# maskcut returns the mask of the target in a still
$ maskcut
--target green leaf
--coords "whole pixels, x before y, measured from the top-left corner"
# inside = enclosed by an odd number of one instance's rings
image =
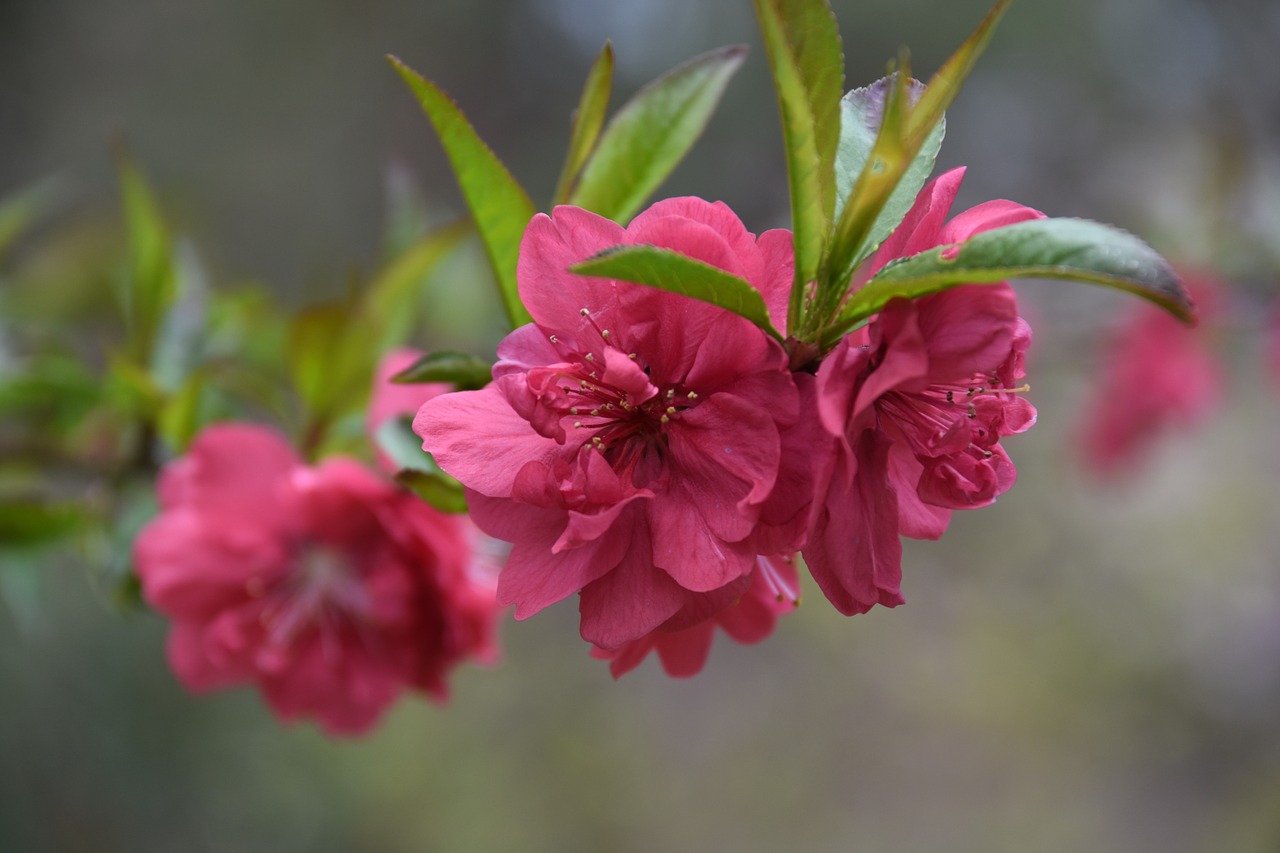
[[[890,206],[890,199],[906,172],[913,169],[919,155],[942,122],[944,114],[991,38],[995,27],[1012,0],[998,0],[978,27],[931,79],[916,103],[912,105],[904,84],[910,73],[905,52],[897,64],[896,84],[886,102],[883,122],[870,155],[851,192],[838,221],[823,274],[818,300],[820,321],[842,298],[854,269],[875,247],[894,226],[895,206]]]
[[[206,376],[204,371],[197,370],[188,376],[179,388],[166,398],[159,411],[157,421],[158,432],[175,454],[182,454],[200,428],[200,409],[206,382]]]
[[[369,344],[369,331],[359,314],[347,300],[319,305],[301,312],[292,322],[286,352],[286,358],[294,386],[304,407],[304,425],[299,443],[304,455],[312,455],[322,447],[330,426],[341,415],[354,409],[365,400],[368,393],[377,353]]]
[[[705,53],[669,71],[643,88],[619,110],[607,125],[570,198],[569,202],[621,223],[627,222],[676,166],[700,136],[721,97],[728,82],[745,58],[745,46],[731,46]]]
[[[148,366],[160,325],[176,294],[177,287],[173,248],[170,235],[152,191],[139,170],[125,150],[119,147],[116,154],[117,170],[122,196],[126,229],[128,234],[130,266],[124,294],[128,327],[127,353],[139,365]]]
[[[410,244],[382,267],[368,285],[364,299],[364,310],[369,320],[380,332],[374,345],[380,352],[405,340],[413,324],[414,314],[413,308],[422,280],[472,231],[472,220],[463,219],[426,233]]]
[[[763,296],[745,280],[715,267],[673,251],[646,245],[626,245],[607,249],[586,260],[570,267],[570,271],[582,275],[628,281],[680,294],[719,306],[746,318],[780,342],[782,337],[772,324]]]
[[[836,155],[835,176],[837,191],[837,212],[841,211],[859,176],[871,156],[883,117],[886,98],[895,81],[891,75],[865,87],[850,90],[841,101],[841,131],[839,148]],[[945,132],[945,116],[932,129],[925,142],[911,161],[857,249],[853,253],[852,264],[856,266],[876,249],[892,232],[910,209],[933,169]],[[926,87],[920,81],[910,80],[906,86],[910,102],[918,102]]]
[[[520,243],[525,229],[536,211],[527,194],[489,147],[482,141],[459,108],[438,86],[422,77],[394,57],[388,58],[420,101],[443,146],[492,264],[509,320],[514,328],[532,321],[519,298],[516,271]]]
[[[0,497],[0,547],[30,547],[47,544],[67,536],[75,532],[84,516],[82,510],[75,505],[49,502],[36,498],[14,497]]]
[[[839,319],[838,328],[848,329],[882,309],[892,298],[901,297],[912,299],[964,284],[996,283],[1014,277],[1062,278],[1090,282],[1134,293],[1159,305],[1186,322],[1194,321],[1194,308],[1185,288],[1167,261],[1141,240],[1115,227],[1086,220],[1061,218],[1032,220],[980,233],[963,243],[938,248],[889,263],[861,289],[852,294]]]
[[[464,489],[460,483],[442,472],[431,473],[410,469],[403,469],[394,475],[395,481],[413,492],[421,499],[439,511],[452,514],[462,514],[468,511]]]
[[[486,386],[491,380],[492,363],[469,354],[451,351],[439,351],[425,355],[409,367],[392,377],[391,381],[397,383],[424,383],[443,382],[452,384],[459,390],[474,390]]]
[[[899,71],[888,78],[893,83],[887,90],[881,122],[869,154],[845,202],[831,241],[816,297],[817,307],[812,315],[820,323],[824,322],[844,297],[859,255],[864,254],[867,240],[899,181],[914,158],[904,138],[909,102],[907,58],[904,53],[898,64]]]
[[[413,491],[426,502],[443,512],[456,513],[466,512],[465,494],[461,484],[438,467],[430,453],[422,449],[421,440],[412,432],[412,418],[391,418],[381,424],[375,434],[375,441],[384,453],[402,469],[394,476],[397,482]]]
[[[614,53],[610,43],[606,42],[590,70],[580,99],[572,120],[570,142],[565,163],[554,194],[554,204],[561,204],[568,200],[578,180],[581,171],[597,142],[603,125],[611,90],[614,70]]]
[[[839,99],[843,88],[843,56],[836,22],[825,0],[756,0],[755,7],[779,102],[791,200],[796,267],[788,316],[789,332],[798,327],[804,305],[803,296],[808,284],[817,276],[835,206],[834,162],[840,131]]]
[[[10,194],[0,200],[0,261],[4,258],[17,240],[37,219],[45,213],[56,195],[56,186],[52,180],[46,180]]]

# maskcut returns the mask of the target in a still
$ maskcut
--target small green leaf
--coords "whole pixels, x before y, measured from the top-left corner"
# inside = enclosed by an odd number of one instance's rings
[[[816,299],[817,307],[813,315],[821,324],[843,299],[859,255],[865,255],[868,238],[899,181],[913,160],[905,138],[905,129],[909,105],[909,74],[905,53],[899,60],[897,73],[888,78],[893,84],[887,88],[881,122],[870,152],[845,202],[830,244]]]
[[[200,411],[206,380],[205,371],[197,370],[188,376],[176,392],[169,395],[160,408],[157,420],[158,432],[175,454],[182,454],[200,427]]]
[[[304,420],[298,446],[309,458],[321,449],[335,420],[358,407],[367,397],[377,353],[369,344],[371,335],[364,319],[348,300],[323,304],[307,309],[295,317],[291,326],[286,351],[286,358],[293,383],[304,409]]]
[[[843,87],[843,58],[836,23],[825,0],[756,0],[755,7],[771,68],[780,109],[791,201],[796,265],[788,314],[788,333],[800,326],[806,288],[817,277],[835,205],[834,159],[840,131],[839,97]]]
[[[895,81],[891,75],[865,87],[850,90],[841,101],[841,132],[835,167],[838,215],[872,153],[882,120],[886,98]],[[856,266],[888,237],[910,209],[933,169],[945,132],[945,117],[936,124],[900,179],[854,255],[852,263]],[[911,102],[918,102],[926,87],[920,81],[909,80],[908,95]]]
[[[148,365],[160,325],[176,294],[177,287],[173,248],[170,235],[152,191],[124,148],[117,148],[116,160],[130,250],[130,267],[124,295],[129,332],[126,350],[138,365]]]
[[[83,517],[83,511],[76,505],[50,502],[37,498],[15,497],[0,497],[0,547],[31,547],[48,544],[75,532]]]
[[[607,249],[588,259],[570,267],[570,271],[582,275],[626,281],[666,290],[716,305],[744,317],[781,342],[782,337],[772,324],[763,296],[745,280],[715,267],[673,251],[647,245],[627,245]]]
[[[520,243],[525,229],[536,211],[527,194],[489,147],[482,141],[459,108],[438,86],[422,77],[394,57],[388,58],[420,101],[443,146],[492,264],[509,320],[514,328],[532,321],[519,298],[516,276],[516,269]]]
[[[569,202],[621,223],[627,222],[676,166],[700,136],[728,83],[745,58],[745,46],[731,46],[705,53],[669,71],[643,88],[618,111],[607,125],[596,148],[584,168]]]
[[[554,204],[565,203],[569,198],[578,180],[581,171],[597,142],[603,125],[611,90],[614,70],[614,53],[610,43],[606,42],[590,70],[579,102],[572,119],[570,141],[565,163],[554,194]]]
[[[394,383],[424,383],[443,382],[452,384],[459,390],[474,390],[485,387],[491,380],[492,363],[469,354],[451,351],[439,351],[425,355],[412,365],[391,378]]]
[[[1115,227],[1086,220],[1062,218],[1031,220],[980,233],[963,243],[939,248],[890,262],[860,290],[852,294],[839,319],[837,329],[848,329],[882,309],[892,298],[901,297],[912,299],[964,284],[996,283],[1014,277],[1062,278],[1090,282],[1134,293],[1159,305],[1186,322],[1194,322],[1194,308],[1186,290],[1169,263],[1143,241]]]

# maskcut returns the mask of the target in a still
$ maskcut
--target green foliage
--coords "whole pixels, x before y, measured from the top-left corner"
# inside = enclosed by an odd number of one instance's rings
[[[796,263],[787,331],[792,332],[801,315],[804,289],[817,277],[836,201],[834,171],[835,155],[840,129],[839,98],[843,88],[843,57],[836,22],[825,0],[756,0],[755,7],[772,72],[780,108],[790,190]]]
[[[1032,220],[980,233],[963,243],[935,249],[891,262],[848,300],[835,329],[850,327],[880,310],[894,297],[916,298],[963,284],[999,282],[1012,277],[1064,278],[1094,283],[1134,293],[1154,302],[1187,322],[1193,318],[1193,307],[1181,283],[1168,262],[1141,240],[1119,229],[1091,221],[1065,218]]]
[[[584,169],[569,202],[621,223],[627,222],[676,166],[700,136],[728,83],[745,58],[745,47],[731,46],[708,52],[676,67],[643,88],[618,111],[607,125]]]
[[[473,390],[484,387],[491,379],[492,364],[488,361],[468,354],[451,351],[437,351],[425,355],[411,366],[392,377],[392,381],[398,383],[425,383],[442,382],[451,384],[458,390]]]
[[[128,357],[141,367],[149,367],[159,328],[176,294],[177,282],[172,241],[167,226],[151,189],[127,152],[119,147],[116,153],[118,179],[120,184],[129,249],[129,266],[122,293],[128,332],[124,350]]]
[[[851,90],[841,101],[841,129],[840,142],[836,157],[837,215],[843,210],[844,200],[852,193],[855,184],[872,156],[883,118],[887,95],[896,84],[896,77],[889,76],[869,86]],[[945,116],[932,130],[904,172],[857,248],[853,252],[852,264],[856,265],[869,256],[903,219],[932,172],[945,132]],[[908,80],[907,93],[911,103],[917,102],[926,87],[918,81]]]
[[[0,549],[18,547],[26,548],[51,543],[73,533],[83,520],[83,511],[74,504],[55,502],[39,497],[0,496]]]
[[[606,42],[590,70],[579,102],[572,119],[570,141],[566,158],[554,195],[554,204],[566,203],[573,192],[583,168],[596,145],[603,126],[611,89],[614,70],[614,54],[610,43]]]
[[[440,88],[393,57],[388,58],[419,100],[442,144],[486,250],[498,282],[503,303],[513,328],[525,324],[531,320],[519,298],[516,277],[516,267],[520,243],[524,230],[536,211],[527,194],[489,147],[482,141],[459,108]]]
[[[772,325],[764,299],[746,280],[715,267],[676,252],[647,245],[631,245],[608,249],[569,269],[577,274],[628,281],[674,292],[716,305],[744,317],[781,342],[782,337]]]

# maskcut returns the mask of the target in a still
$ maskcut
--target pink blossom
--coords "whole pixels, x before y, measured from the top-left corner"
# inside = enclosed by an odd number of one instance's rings
[[[915,300],[892,300],[868,327],[846,337],[824,360],[817,374],[819,420],[836,441],[827,486],[804,556],[819,586],[841,613],[862,613],[879,603],[891,607],[901,603],[901,535],[937,539],[948,526],[951,510],[987,506],[1012,486],[1017,472],[999,442],[1003,436],[1024,431],[1034,423],[1035,409],[1013,389],[1024,375],[1031,330],[1019,316],[1013,291],[1005,284],[964,286]],[[873,258],[868,275],[895,258],[962,241],[983,231],[1043,215],[1008,201],[989,201],[944,222],[964,173],[958,168],[941,176],[923,189],[910,212]]]
[[[798,603],[798,576],[791,560],[760,557],[745,592],[738,592],[726,601],[722,593],[705,593],[700,601],[688,605],[655,630],[616,649],[592,648],[592,656],[610,661],[610,670],[615,679],[636,668],[652,651],[656,651],[663,668],[671,677],[688,678],[700,673],[708,658],[717,626],[738,643],[753,644],[761,641],[771,634],[780,615],[794,610]]]
[[[1136,305],[1105,343],[1103,366],[1092,398],[1085,406],[1081,437],[1086,463],[1098,474],[1113,475],[1133,467],[1147,447],[1165,431],[1176,426],[1189,427],[1202,420],[1217,406],[1224,380],[1221,368],[1211,351],[1207,338],[1220,301],[1222,286],[1210,277],[1191,275],[1184,280],[1196,304],[1201,323],[1191,329],[1161,309],[1145,302]]]
[[[812,463],[801,453],[783,453],[783,447],[802,447],[817,426],[798,422],[799,399],[814,383],[793,381],[781,346],[748,321],[718,307],[662,290],[569,273],[571,265],[618,244],[650,244],[679,252],[746,278],[776,310],[785,304],[793,270],[790,233],[772,230],[755,239],[724,204],[683,197],[657,203],[625,228],[584,210],[566,206],[532,220],[522,242],[518,271],[520,295],[535,321],[511,333],[500,345],[492,384],[479,391],[443,395],[426,403],[414,425],[438,463],[466,486],[472,518],[483,530],[514,545],[499,579],[498,602],[515,604],[518,619],[580,592],[581,634],[589,641],[611,651],[644,636],[714,591],[730,600],[746,588],[758,554],[790,553],[804,540],[813,492]]]
[[[461,521],[439,513],[350,460],[337,457],[307,468],[277,432],[251,424],[222,424],[205,429],[184,457],[165,467],[158,484],[161,513],[143,530],[134,547],[137,569],[147,601],[173,621],[168,644],[169,663],[187,688],[200,692],[237,684],[256,684],[274,713],[287,721],[311,716],[332,735],[355,734],[369,729],[404,688],[415,689],[444,700],[447,673],[465,658],[492,654],[493,591],[469,577],[470,548]]]

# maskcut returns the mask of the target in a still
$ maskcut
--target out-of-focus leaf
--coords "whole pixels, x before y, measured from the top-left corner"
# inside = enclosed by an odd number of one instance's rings
[[[441,512],[453,514],[462,514],[468,511],[464,489],[461,484],[443,472],[433,473],[410,469],[404,469],[394,475],[395,481],[413,492],[424,501]]]
[[[21,235],[40,217],[47,211],[56,194],[55,184],[49,179],[9,194],[0,200],[0,261],[2,261]]]
[[[71,504],[50,502],[37,498],[0,496],[0,547],[29,547],[48,544],[73,534],[82,520],[83,513],[79,507]]]
[[[579,102],[572,119],[570,141],[566,158],[554,195],[554,204],[560,204],[566,202],[574,188],[583,167],[596,144],[603,125],[611,90],[614,70],[614,53],[610,43],[606,42],[589,71]]]
[[[50,354],[33,360],[20,373],[0,376],[0,417],[9,422],[23,420],[33,424],[38,422],[40,430],[59,436],[76,427],[101,400],[102,384],[78,359]]]
[[[646,245],[628,245],[607,249],[584,261],[570,267],[570,271],[582,275],[628,281],[680,294],[722,307],[749,320],[780,342],[783,338],[772,325],[767,307],[761,294],[745,280],[718,268],[673,251]]]
[[[466,511],[465,495],[461,484],[438,467],[431,455],[422,448],[422,441],[412,432],[412,418],[390,418],[376,430],[375,439],[382,452],[402,469],[395,475],[396,481],[412,491],[436,509],[450,513],[461,513]]]
[[[176,278],[172,243],[169,232],[151,189],[129,155],[122,149],[117,149],[116,160],[130,250],[129,270],[124,290],[125,313],[128,323],[128,337],[124,350],[138,365],[148,365],[159,327],[176,293]]]
[[[893,77],[886,77],[869,86],[851,90],[841,101],[841,132],[835,167],[835,177],[837,189],[837,211],[841,211],[847,197],[870,157],[879,131],[888,92],[895,83]],[[853,256],[852,262],[855,266],[878,247],[900,222],[909,210],[933,169],[945,132],[945,116],[934,127],[912,160]],[[911,80],[908,84],[908,94],[911,102],[918,102],[925,88],[919,81]]]
[[[163,404],[165,396],[150,374],[131,359],[120,354],[111,356],[108,363],[106,397],[122,413],[132,419],[148,421],[156,416]]]
[[[291,327],[287,348],[287,357],[294,385],[302,402],[311,410],[311,416],[325,422],[338,414],[350,403],[363,397],[372,374],[376,353],[360,333],[361,327],[355,324],[359,314],[346,301],[316,306],[303,311],[295,318]]]
[[[535,210],[527,194],[489,147],[482,141],[459,108],[440,88],[393,57],[388,58],[417,97],[440,139],[488,254],[501,290],[502,299],[512,326],[517,327],[531,321],[530,317],[519,298],[516,277],[516,266],[521,238]]]
[[[731,46],[708,52],[676,67],[643,88],[618,111],[608,124],[581,175],[570,202],[623,224],[629,220],[676,166],[700,136],[730,79],[745,58],[745,46]]]
[[[421,236],[386,264],[368,285],[364,299],[364,311],[380,333],[370,346],[382,351],[403,341],[409,333],[414,317],[413,306],[422,281],[461,241],[473,228],[471,220],[464,219],[434,230]]]
[[[202,370],[191,374],[175,393],[168,395],[158,413],[157,428],[161,437],[175,453],[183,453],[200,427],[200,409],[207,376]]]
[[[861,289],[852,294],[839,319],[839,327],[848,328],[882,309],[894,297],[916,298],[963,284],[992,283],[1015,277],[1064,278],[1099,284],[1137,294],[1163,307],[1187,323],[1194,321],[1194,307],[1181,281],[1166,260],[1140,239],[1111,226],[1081,219],[1044,219],[1027,221],[980,233],[963,243],[938,248],[889,263]]]
[[[474,390],[486,386],[491,380],[492,365],[489,361],[469,354],[452,351],[440,351],[427,354],[412,365],[391,378],[392,383],[422,383],[445,382],[453,385],[459,390]]]

